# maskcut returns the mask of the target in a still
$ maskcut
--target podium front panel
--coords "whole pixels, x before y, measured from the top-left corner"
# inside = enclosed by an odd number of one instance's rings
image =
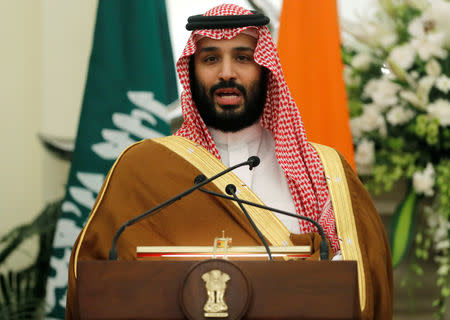
[[[232,261],[234,265],[241,270],[249,285],[250,298],[245,314],[238,316],[244,319],[360,319],[356,261]],[[183,310],[183,290],[187,277],[201,262],[196,261],[78,261],[77,295],[81,319],[186,319],[186,310]],[[194,279],[191,297],[202,308],[209,299],[204,280],[197,276],[198,280]],[[225,301],[228,305],[229,316],[233,314],[233,306],[243,293],[243,284],[238,289],[233,287],[233,274],[231,274],[225,294]],[[201,314],[198,319],[206,319],[202,310],[194,314]],[[233,319],[228,316],[221,319]]]

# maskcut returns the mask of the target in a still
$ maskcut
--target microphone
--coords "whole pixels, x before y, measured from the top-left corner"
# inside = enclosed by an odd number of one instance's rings
[[[249,164],[249,170],[251,170],[255,167],[257,167],[260,163],[260,158],[256,156],[252,156],[248,158],[248,161],[252,163]]]
[[[233,196],[233,197],[240,207],[249,221],[253,228],[256,232],[261,241],[262,241],[265,248],[268,254],[269,260],[273,260],[272,257],[270,249],[264,237],[259,229],[256,225],[253,220],[250,216],[247,211],[242,204],[242,203],[236,194],[236,189],[235,185],[231,184],[228,184],[225,189],[226,193]]]
[[[226,193],[229,195],[235,195],[235,194],[237,190],[237,189],[234,184],[228,184],[225,189]]]
[[[242,204],[246,204],[252,206],[264,209],[275,212],[302,220],[308,221],[316,226],[322,239],[320,245],[320,250],[319,248],[320,256],[320,260],[329,260],[329,250],[326,236],[321,225],[316,221],[310,218],[303,216],[295,214],[290,213],[276,208],[270,207],[238,198],[233,196],[233,197],[228,196],[208,190],[199,187],[199,190],[208,194],[212,195],[233,201],[237,202],[240,206],[242,210],[243,207]],[[226,186],[225,190],[227,194],[233,194],[229,192],[236,192],[236,188],[232,183]],[[246,211],[244,213],[250,221],[253,227],[253,224]],[[268,247],[265,249],[268,250]],[[255,230],[257,230],[255,226]]]
[[[200,175],[196,177],[196,182],[194,186],[171,198],[164,202],[141,214],[140,215],[129,220],[120,226],[113,239],[110,251],[109,252],[109,260],[117,260],[118,255],[116,247],[117,241],[120,236],[125,229],[127,227],[132,225],[149,216],[153,215],[165,207],[179,200],[185,196],[200,188],[208,183],[241,166],[249,165],[250,170],[258,165],[260,161],[257,156],[249,157],[247,161],[240,163],[228,168],[217,174],[207,179],[204,175]]]

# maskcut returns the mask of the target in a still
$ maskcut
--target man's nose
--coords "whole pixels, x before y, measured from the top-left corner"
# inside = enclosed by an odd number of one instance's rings
[[[218,76],[219,76],[220,80],[228,81],[231,80],[236,80],[237,76],[236,72],[235,71],[235,66],[234,66],[232,61],[228,59],[224,59],[221,66],[221,69]]]

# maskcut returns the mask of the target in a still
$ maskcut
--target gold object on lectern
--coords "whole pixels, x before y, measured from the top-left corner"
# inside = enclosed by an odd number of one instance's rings
[[[215,259],[217,254],[217,250],[218,248],[223,249],[223,259],[228,259],[227,255],[228,253],[228,249],[231,247],[232,243],[232,238],[225,237],[225,231],[222,231],[222,237],[217,237],[214,239],[213,250],[213,259]]]
[[[227,312],[228,307],[224,299],[225,292],[227,287],[227,283],[230,279],[229,275],[219,270],[212,270],[202,275],[202,279],[204,280],[208,298],[206,303],[203,308],[205,312],[204,315],[206,317],[210,317],[221,318],[229,316]]]

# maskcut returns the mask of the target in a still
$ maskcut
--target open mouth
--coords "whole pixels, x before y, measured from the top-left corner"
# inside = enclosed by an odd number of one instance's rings
[[[215,99],[218,104],[223,106],[228,105],[232,106],[233,105],[237,105],[241,104],[243,97],[243,96],[240,90],[236,88],[220,88],[216,90],[215,89],[214,95]]]

